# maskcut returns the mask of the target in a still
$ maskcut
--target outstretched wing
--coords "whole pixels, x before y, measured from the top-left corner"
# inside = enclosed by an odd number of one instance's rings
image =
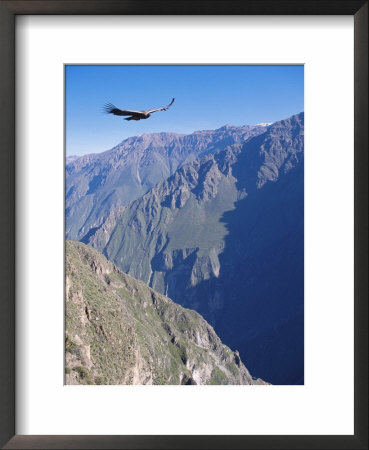
[[[104,106],[104,109],[107,114],[113,114],[119,116],[124,116],[137,115],[142,114],[142,111],[128,110],[122,110],[117,108],[112,104],[109,103]]]
[[[174,102],[175,98],[173,98],[171,102],[166,106],[159,108],[154,109],[145,111],[145,112],[150,114],[158,111],[164,111],[168,109]]]

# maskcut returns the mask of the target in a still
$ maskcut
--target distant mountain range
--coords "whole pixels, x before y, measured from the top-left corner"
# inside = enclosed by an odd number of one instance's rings
[[[238,352],[233,352],[221,342],[210,325],[196,311],[186,310],[144,284],[121,272],[102,255],[95,250],[78,242],[66,241],[66,384],[246,384],[267,384],[260,380],[253,379],[241,360]]]
[[[282,121],[251,127],[229,127],[183,136],[164,133],[130,138],[111,151],[98,155],[85,156],[67,165],[67,237],[78,239],[102,252],[123,271],[143,281],[160,293],[167,295],[180,305],[198,311],[211,324],[224,343],[239,352],[252,374],[275,384],[303,384],[304,377],[304,113]]]
[[[244,142],[248,139],[265,131],[265,126],[251,126],[235,127],[227,125],[215,131],[201,131],[188,135],[182,135],[174,133],[166,133],[146,134],[129,138],[105,153],[86,155],[74,160],[70,156],[66,166],[66,235],[68,239],[81,239],[93,228],[100,226],[113,207],[125,205],[144,194],[159,181],[167,178],[183,165],[207,154],[212,154],[232,144]]]
[[[81,156],[73,155],[69,155],[67,156],[66,157],[66,165],[74,161],[80,157]]]

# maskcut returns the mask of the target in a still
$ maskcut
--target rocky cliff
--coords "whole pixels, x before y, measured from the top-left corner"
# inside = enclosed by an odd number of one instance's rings
[[[253,379],[244,365],[238,353],[232,351],[223,344],[212,328],[197,312],[180,307],[168,298],[122,272],[97,251],[79,242],[66,241],[66,358],[65,362],[66,376],[66,384],[253,384],[266,384],[262,381]]]

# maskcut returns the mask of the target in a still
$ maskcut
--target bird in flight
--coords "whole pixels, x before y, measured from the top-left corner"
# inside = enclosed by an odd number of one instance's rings
[[[105,105],[104,109],[106,113],[115,115],[120,116],[130,116],[124,119],[127,120],[134,120],[136,121],[149,118],[152,113],[159,111],[165,111],[173,104],[175,99],[173,98],[171,102],[166,106],[159,108],[148,110],[137,111],[133,110],[122,110],[117,108],[113,105],[109,103]]]

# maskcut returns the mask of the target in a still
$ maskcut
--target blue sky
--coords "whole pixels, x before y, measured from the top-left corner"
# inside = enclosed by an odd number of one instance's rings
[[[304,66],[269,66],[265,65],[245,66],[201,66],[191,65],[187,66],[107,65],[67,65],[65,74],[66,112],[66,155],[80,155],[105,151],[113,147],[127,137],[145,133],[168,131],[183,133],[190,133],[197,130],[215,129],[227,124],[236,125],[256,124],[262,122],[273,122],[290,116],[304,110]],[[167,105],[174,96],[176,101],[168,111],[155,113],[148,120],[134,121],[126,121],[121,117],[105,114],[102,109],[105,103],[111,102],[120,109],[149,109]]]

